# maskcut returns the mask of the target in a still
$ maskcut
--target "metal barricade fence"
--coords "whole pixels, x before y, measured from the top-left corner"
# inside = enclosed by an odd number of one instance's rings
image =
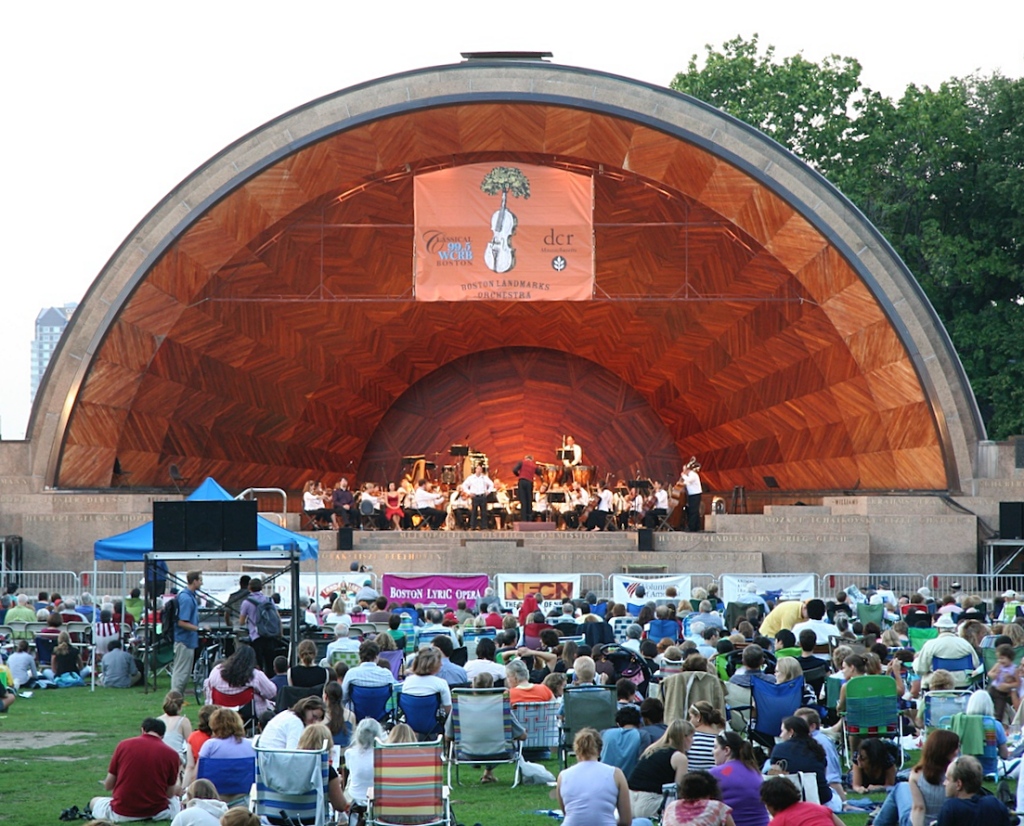
[[[611,589],[608,578],[599,573],[584,573],[580,575],[580,598],[585,597],[588,592],[593,591],[599,600],[603,598],[611,598]]]
[[[981,574],[965,574],[931,573],[926,578],[926,585],[930,588],[933,597],[939,600],[942,596],[952,593],[952,585],[957,582],[960,586],[960,592],[965,595],[976,595],[981,597],[991,604],[992,597],[999,595],[1006,589],[1006,585],[994,591],[993,576]],[[996,577],[1001,580],[1013,577]]]
[[[925,575],[916,573],[828,573],[821,576],[819,582],[818,595],[825,599],[831,598],[839,591],[855,584],[863,593],[869,589],[878,590],[885,582],[898,598],[902,594],[911,595],[928,584]]]
[[[7,572],[8,584],[16,584],[19,591],[33,597],[38,593],[44,591],[48,594],[57,593],[63,596],[72,595],[77,596],[80,592],[79,580],[74,572],[68,571],[45,570],[39,571],[11,570]]]
[[[143,573],[142,569],[131,569],[123,571],[98,571],[94,577],[92,571],[83,571],[78,574],[78,580],[82,591],[91,593],[98,603],[98,598],[102,595],[109,595],[119,597],[129,594],[134,587],[144,588],[141,584]]]

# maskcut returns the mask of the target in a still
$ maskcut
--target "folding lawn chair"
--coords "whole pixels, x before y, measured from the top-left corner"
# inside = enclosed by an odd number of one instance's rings
[[[196,777],[200,779],[208,779],[213,783],[220,795],[231,796],[248,799],[256,774],[256,760],[254,756],[229,758],[212,756],[200,756],[197,766]]]
[[[930,627],[919,628],[915,627],[908,627],[908,636],[910,647],[916,651],[920,651],[925,642],[938,637],[938,629]]]
[[[764,679],[751,679],[751,698],[750,721],[747,728],[748,738],[764,746],[770,751],[774,746],[777,738],[781,735],[783,719],[793,715],[803,704],[804,682],[802,676],[781,684],[772,683]]]
[[[441,707],[441,697],[439,693],[423,696],[410,695],[402,691],[398,696],[397,704],[404,722],[409,725],[420,738],[433,738],[442,732],[444,721],[439,719]]]
[[[452,815],[448,797],[448,789],[443,782],[442,769],[442,738],[421,743],[376,744],[374,751],[374,772],[373,785],[368,796],[368,810],[366,816],[366,826],[454,826],[455,820]]]
[[[996,719],[988,715],[975,715],[962,713],[941,718],[938,724],[940,728],[952,730],[961,738],[961,754],[968,754],[977,758],[981,764],[986,777],[993,776],[998,782],[1001,772],[1002,761],[1000,757]]]
[[[235,710],[241,717],[247,733],[250,737],[255,735],[257,721],[255,711],[254,690],[251,686],[235,693],[227,693],[211,688],[211,700],[214,705]]]
[[[901,767],[905,757],[901,736],[896,681],[885,675],[865,675],[851,678],[846,684],[846,710],[843,717],[843,731],[847,765],[852,768],[852,738],[878,737],[895,739],[899,749]]]
[[[514,710],[514,714],[526,731],[527,737],[522,746],[522,753],[529,759],[549,759],[551,750],[559,747],[559,710],[562,702],[556,699],[551,701],[519,703]]]
[[[325,740],[321,751],[263,749],[256,745],[256,795],[255,814],[281,823],[282,814],[305,826],[325,826],[328,820],[329,803],[326,794],[329,776],[330,743]]]
[[[392,685],[372,686],[364,686],[351,682],[348,687],[349,699],[349,706],[358,722],[365,718],[370,717],[382,723],[389,721],[392,716]]]
[[[572,753],[573,740],[577,732],[583,728],[590,727],[599,731],[613,727],[617,706],[615,686],[571,686],[566,688],[563,694],[563,720],[558,743],[560,766],[564,768],[567,764],[569,754]]]
[[[513,787],[519,783],[518,761],[520,750],[519,743],[513,739],[512,726],[512,716],[507,689],[458,689],[452,691],[452,738],[448,761],[448,784],[450,788],[452,769],[454,764],[456,783],[460,785],[459,768],[461,764],[480,765],[515,764]]]
[[[968,690],[938,690],[925,692],[923,699],[923,710],[922,715],[926,732],[939,727],[939,721],[959,713],[965,713],[967,704],[972,692]]]

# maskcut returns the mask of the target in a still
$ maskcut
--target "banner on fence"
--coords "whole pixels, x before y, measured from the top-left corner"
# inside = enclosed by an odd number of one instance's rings
[[[812,574],[744,575],[726,575],[721,576],[722,599],[727,604],[748,593],[747,585],[752,582],[756,588],[756,593],[762,596],[769,593],[774,597],[775,592],[781,592],[775,601],[804,600],[813,598],[816,594],[816,576]]]
[[[410,602],[414,604],[422,603],[443,605],[454,608],[460,600],[464,600],[472,608],[482,596],[489,585],[489,577],[485,574],[452,575],[440,574],[414,575],[384,574],[382,580],[382,594],[392,601],[401,603]]]
[[[672,586],[676,587],[677,599],[687,606],[691,587],[691,575],[677,575],[649,578],[640,578],[628,575],[616,574],[611,577],[614,602],[629,605],[642,605],[651,600],[661,600],[666,598],[665,592],[668,587]],[[642,586],[641,594],[637,595],[638,586]]]
[[[526,595],[540,593],[543,599],[538,601],[542,610],[546,613],[557,605],[580,596],[580,574],[502,574],[498,573],[496,579],[499,599],[503,608],[517,613]]]
[[[319,572],[319,594],[317,588],[317,575],[313,573],[300,573],[299,580],[300,596],[305,596],[319,606],[325,604],[330,594],[336,593],[350,599],[371,576],[365,573],[349,572]],[[239,573],[230,573],[204,572],[202,592],[223,603],[238,588]],[[292,603],[291,584],[291,574],[284,573],[268,584],[264,591],[269,596],[274,593],[280,593],[282,607],[290,608]],[[265,580],[268,574],[254,571],[248,573],[252,577],[259,577]],[[180,575],[183,581],[186,573],[181,571]]]

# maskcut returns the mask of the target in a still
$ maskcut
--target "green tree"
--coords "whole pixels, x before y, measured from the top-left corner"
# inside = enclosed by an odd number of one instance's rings
[[[947,328],[967,371],[993,439],[1024,432],[1024,145],[1024,80],[995,76],[951,79],[934,90],[910,85],[897,102],[860,85],[860,64],[852,58],[832,56],[815,65],[798,55],[777,62],[772,46],[760,55],[756,34],[750,42],[738,38],[724,44],[721,52],[707,46],[703,69],[694,57],[672,83],[673,88],[694,95],[760,128],[820,171],[864,212],[895,248],[921,284]]]
[[[501,208],[505,209],[508,194],[526,199],[530,197],[529,181],[523,172],[518,167],[495,167],[485,176],[481,184],[481,190],[488,195],[494,195],[500,192],[502,197]]]

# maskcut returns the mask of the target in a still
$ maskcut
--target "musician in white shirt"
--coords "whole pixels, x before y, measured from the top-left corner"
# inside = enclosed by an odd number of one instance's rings
[[[603,530],[607,523],[606,521],[612,511],[613,494],[603,481],[598,480],[598,496],[599,500],[596,507],[590,514],[587,519],[586,528],[592,531]]]
[[[656,528],[660,520],[668,515],[668,493],[662,486],[661,480],[653,480],[653,496],[654,500],[653,507],[644,515],[644,527],[651,529]]]
[[[691,532],[697,532],[701,531],[700,509],[702,494],[702,487],[699,472],[701,466],[694,459],[684,468],[680,480],[685,486],[686,492],[687,530]]]
[[[443,502],[444,496],[430,491],[427,487],[427,479],[420,479],[414,495],[414,508],[427,523],[432,530],[438,530],[446,515],[438,506]]]
[[[476,464],[474,472],[463,481],[462,488],[471,499],[470,529],[475,530],[481,530],[487,526],[487,503],[488,495],[494,491],[495,487],[492,481],[484,472],[481,464]]]
[[[576,444],[572,435],[565,438],[561,453],[564,454],[568,451],[572,455],[568,458],[563,458],[563,465],[562,484],[567,485],[573,481],[573,468],[581,464],[582,460],[582,450],[581,446]]]

